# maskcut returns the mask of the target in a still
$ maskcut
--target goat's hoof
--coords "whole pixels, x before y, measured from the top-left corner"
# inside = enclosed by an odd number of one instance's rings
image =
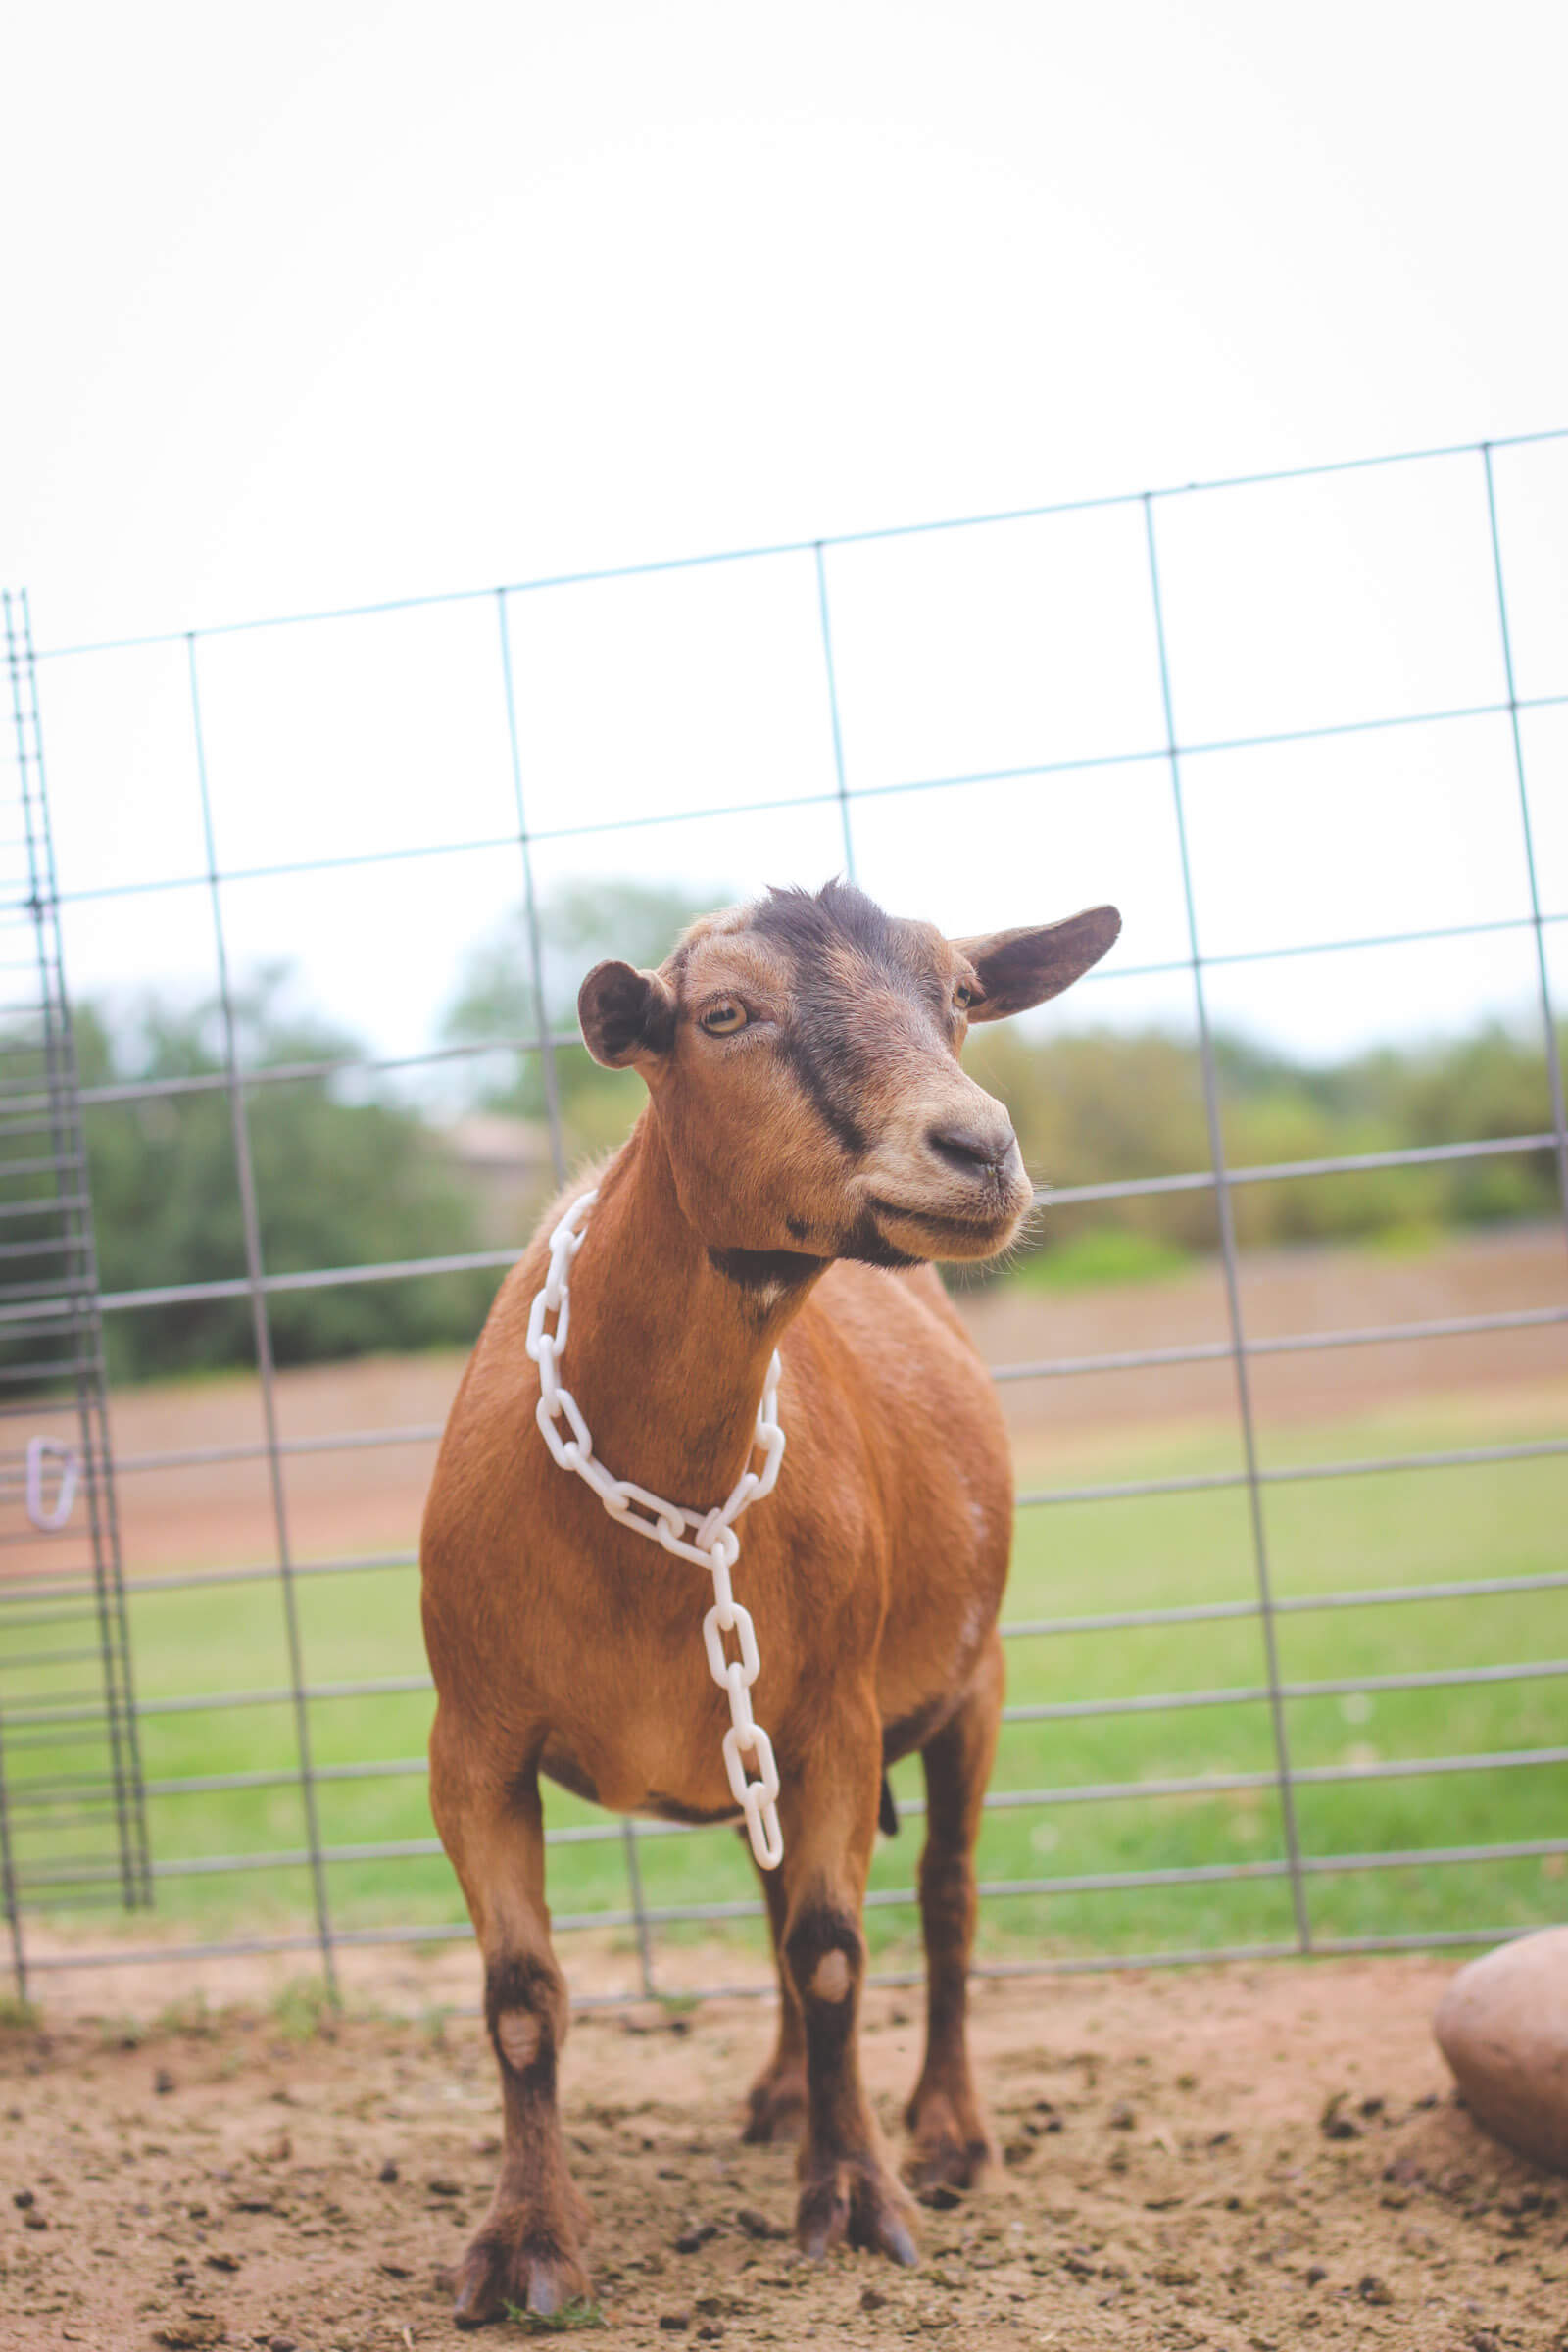
[[[985,2139],[965,2142],[953,2138],[917,2145],[903,2167],[903,2176],[921,2202],[952,2202],[952,2192],[970,2189],[978,2184],[992,2159],[992,2151]]]
[[[513,2311],[524,2310],[542,2319],[552,2318],[567,2303],[589,2297],[589,2280],[577,2257],[550,2230],[535,2227],[514,2236],[510,2232],[487,2228],[473,2240],[457,2272],[453,2318],[458,2328],[474,2328]]]
[[[742,2138],[746,2144],[763,2144],[800,2137],[805,2112],[805,2070],[764,2073],[751,2087]]]
[[[883,2255],[903,2267],[915,2267],[920,2259],[906,2196],[878,2165],[844,2165],[833,2174],[810,2183],[803,2190],[797,2214],[797,2237],[802,2250],[811,2259],[820,2260],[841,2243]]]
[[[967,2190],[977,2185],[987,2168],[996,2161],[996,2149],[983,2114],[972,2094],[956,2099],[941,2091],[929,2091],[910,2100],[905,2119],[916,2142],[902,2168],[903,2177],[922,2201],[938,2202],[943,2191]]]
[[[872,2249],[880,2251],[901,2267],[917,2267],[920,2259],[919,2251],[911,2232],[896,2214],[885,2217],[880,2226],[875,2245]]]

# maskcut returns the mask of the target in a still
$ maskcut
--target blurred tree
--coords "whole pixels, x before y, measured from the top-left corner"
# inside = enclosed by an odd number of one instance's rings
[[[554,1035],[577,1035],[576,995],[585,972],[602,959],[616,958],[645,969],[661,965],[694,917],[729,902],[723,888],[695,891],[623,879],[566,884],[541,903],[539,924],[547,1026]],[[524,911],[520,908],[472,951],[440,1033],[451,1044],[535,1038],[539,1028]],[[603,1070],[576,1042],[557,1050],[554,1058],[568,1159],[597,1153],[620,1143],[636,1116],[645,1093],[634,1073]],[[514,1051],[476,1062],[472,1100],[483,1108],[537,1119],[545,1115],[546,1100],[539,1053]]]
[[[442,1142],[413,1110],[375,1096],[361,1077],[361,1100],[349,1100],[346,1078],[265,1082],[247,1090],[249,1127],[266,1270],[277,1273],[460,1252],[479,1248],[473,1201]],[[118,1291],[234,1278],[246,1270],[228,1097],[221,1088],[88,1109],[87,1152],[103,1288]],[[479,1271],[270,1295],[269,1311],[277,1361],[289,1363],[472,1341],[495,1286],[495,1274]],[[216,1075],[224,1067],[218,1008],[180,1009],[150,1000],[114,1028],[95,1007],[78,1007],[74,1021],[83,1086]],[[249,1303],[243,1299],[178,1303],[107,1317],[111,1370],[121,1379],[253,1360]],[[360,1051],[351,1037],[282,1007],[283,972],[273,969],[258,980],[237,1004],[241,1060],[250,1067],[340,1060]]]
[[[1253,1041],[1222,1036],[1214,1042],[1224,1140],[1231,1166],[1262,1166],[1546,1131],[1551,1123],[1544,1052],[1529,1037],[1496,1023],[1471,1035],[1410,1050],[1383,1048],[1339,1064],[1307,1066]],[[1207,1132],[1197,1045],[1162,1032],[1091,1032],[1042,1041],[1021,1027],[976,1031],[965,1059],[974,1076],[1008,1104],[1027,1164],[1038,1181],[1056,1188],[1202,1169],[1208,1165]],[[1238,1235],[1248,1244],[1285,1243],[1554,1214],[1557,1202],[1551,1155],[1543,1152],[1431,1165],[1285,1178],[1236,1188]],[[1102,1225],[1200,1250],[1214,1245],[1213,1196],[1197,1191],[1104,1201],[1095,1211]],[[1049,1214],[1031,1228],[1029,1247],[1050,1250],[1054,1241]]]

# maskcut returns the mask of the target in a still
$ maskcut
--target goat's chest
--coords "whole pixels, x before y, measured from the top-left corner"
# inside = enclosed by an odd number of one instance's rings
[[[875,1378],[868,1379],[858,1418],[801,1381],[779,1486],[740,1522],[734,1596],[752,1614],[761,1669],[750,1694],[756,1718],[771,1735],[781,1770],[812,1746],[856,1690],[870,1690],[898,1748],[918,1743],[920,1728],[946,1712],[965,1684],[993,1625],[1006,1569],[1010,1509],[1005,1445],[983,1374],[978,1411],[962,1386],[938,1394],[905,1390],[879,1413]],[[588,1492],[569,1479],[548,1489],[512,1585],[512,1603],[494,1629],[514,1658],[507,1680],[519,1741],[547,1729],[538,1755],[549,1777],[607,1807],[682,1819],[732,1818],[734,1807],[721,1754],[730,1702],[710,1673],[702,1629],[713,1593],[708,1573],[609,1521]]]
[[[726,1820],[736,1814],[722,1760],[722,1739],[729,1722],[728,1700],[708,1673],[701,1619],[710,1595],[697,1591],[684,1640],[672,1645],[644,1636],[628,1645],[612,1667],[603,1657],[581,1660],[581,1671],[554,1689],[540,1767],[558,1784],[612,1810],[691,1822]],[[766,1721],[760,1680],[757,1690],[759,1720]]]

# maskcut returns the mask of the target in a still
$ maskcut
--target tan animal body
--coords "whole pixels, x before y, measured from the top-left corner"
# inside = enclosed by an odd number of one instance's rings
[[[569,1384],[611,1472],[699,1511],[726,1497],[749,1459],[764,1376],[777,1348],[787,1447],[775,1490],[742,1520],[734,1591],[754,1618],[762,1670],[752,1696],[777,1755],[784,1861],[763,1879],[781,1983],[778,2044],[750,2094],[749,2138],[802,2126],[798,2237],[815,2255],[842,2239],[913,2262],[912,2207],[887,2163],[859,2078],[856,2028],[865,1961],[860,1910],[888,1762],[918,1749],[929,1794],[919,1887],[929,1974],[926,2057],[907,2108],[914,2185],[971,2182],[993,2146],[968,2064],[964,2005],[975,1903],[972,1852],[1000,1720],[1004,1660],[996,1628],[1011,1539],[1011,1475],[995,1391],[927,1261],[993,1255],[1013,1236],[1032,1199],[1007,1115],[958,1066],[967,1022],[1005,1015],[1058,993],[1108,950],[1120,923],[1106,907],[1047,927],[954,943],[836,883],[819,893],[785,892],[696,924],[658,973],[602,963],[584,982],[578,1004],[587,1046],[604,1064],[638,1068],[651,1098],[630,1139],[607,1165],[570,1279]],[[506,2138],[496,2198],[460,2270],[455,2317],[475,2326],[513,2303],[546,2315],[586,2290],[583,2209],[565,2166],[556,2095],[568,2003],[549,1936],[539,1775],[615,1810],[692,1821],[738,1819],[721,1753],[729,1703],[710,1675],[700,1628],[712,1594],[705,1572],[615,1525],[590,1488],[555,1462],[535,1423],[540,1375],[525,1349],[529,1306],[547,1272],[547,1232],[589,1176],[565,1194],[501,1290],[450,1414],[421,1539],[424,1632],[439,1703],[430,1745],[432,1812],[466,1896],[485,1963],[486,2015],[501,2076]]]

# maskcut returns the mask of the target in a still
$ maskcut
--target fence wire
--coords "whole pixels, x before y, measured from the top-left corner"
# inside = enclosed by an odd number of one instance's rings
[[[321,1790],[422,1776],[422,1755],[322,1762],[313,1743],[313,1708],[429,1691],[427,1675],[313,1681],[299,1608],[307,1583],[414,1566],[412,1550],[303,1558],[291,1539],[285,1465],[292,1459],[431,1445],[441,1430],[434,1420],[285,1438],[279,1427],[271,1303],[286,1294],[507,1268],[520,1252],[507,1248],[279,1272],[267,1267],[249,1125],[253,1099],[276,1085],[379,1077],[505,1052],[538,1062],[555,1178],[568,1165],[556,1056],[577,1040],[549,1026],[536,858],[540,846],[816,806],[837,811],[845,870],[854,875],[857,809],[897,795],[918,809],[941,791],[1162,764],[1175,826],[1186,936],[1182,956],[1116,966],[1121,977],[1188,976],[1202,1088],[1207,1166],[1043,1192],[1055,1207],[1198,1193],[1213,1201],[1226,1320],[1223,1340],[1010,1361],[994,1368],[999,1384],[1049,1382],[1183,1366],[1229,1365],[1240,1461],[1231,1469],[1024,1489],[1023,1511],[1225,1491],[1245,1496],[1252,1591],[1244,1598],[1014,1618],[1002,1628],[1009,1642],[1241,1621],[1257,1629],[1262,1674],[1250,1683],[1007,1706],[1004,1723],[1076,1722],[1252,1705],[1266,1713],[1271,1760],[1260,1770],[1162,1774],[991,1792],[994,1812],[1267,1794],[1278,1804],[1281,1851],[1258,1859],[983,1880],[984,1900],[1029,1899],[1256,1882],[1286,1890],[1292,1932],[1254,1941],[1036,1956],[982,1967],[999,1975],[1457,1944],[1507,1932],[1497,1923],[1369,1936],[1315,1931],[1310,1885],[1328,1876],[1548,1859],[1568,1854],[1563,1836],[1321,1853],[1306,1850],[1298,1800],[1305,1789],[1498,1773],[1562,1775],[1568,1743],[1303,1765],[1292,1755],[1291,1708],[1309,1699],[1562,1679],[1568,1654],[1438,1669],[1293,1679],[1281,1664],[1280,1624],[1298,1615],[1563,1592],[1568,1568],[1296,1593],[1280,1590],[1270,1559],[1269,1494],[1291,1485],[1536,1461],[1568,1455],[1568,1436],[1266,1465],[1257,1440],[1254,1368],[1270,1358],[1548,1329],[1568,1323],[1568,1303],[1258,1336],[1247,1324],[1234,1202],[1246,1187],[1500,1157],[1550,1156],[1568,1234],[1568,1125],[1547,939],[1568,913],[1543,899],[1521,714],[1568,708],[1568,694],[1519,695],[1494,454],[1564,440],[1539,435],[915,525],[533,579],[485,589],[47,650],[39,662],[93,662],[134,647],[182,649],[205,853],[201,869],[61,889],[37,877],[7,916],[180,890],[207,895],[224,1041],[221,1070],[79,1088],[79,1109],[222,1096],[228,1108],[243,1242],[243,1275],[91,1294],[93,1317],[244,1299],[263,1404],[260,1440],[92,1457],[81,1471],[90,1507],[112,1515],[116,1481],[251,1463],[266,1467],[274,1537],[263,1560],[127,1579],[130,1596],[275,1584],[283,1612],[286,1680],[138,1701],[136,1722],[247,1708],[288,1709],[296,1756],[291,1767],[146,1777],[147,1802],[252,1789],[298,1792],[304,1842],[247,1853],[157,1853],[143,1865],[153,1886],[293,1872],[310,1887],[310,1929],[130,1947],[111,1938],[26,1952],[22,1915],[99,1900],[119,1864],[67,1858],[18,1871],[16,1825],[86,1822],[125,1805],[69,1770],[16,1772],[17,1759],[71,1755],[74,1731],[103,1712],[89,1627],[104,1605],[100,1578],[81,1565],[0,1578],[0,1609],[13,1633],[58,1627],[60,1646],[31,1656],[83,1667],[83,1688],[3,1707],[0,1878],[18,1985],[56,1972],[266,1954],[314,1955],[333,1986],[342,1950],[466,1940],[467,1922],[349,1925],[334,1916],[332,1871],[351,1865],[438,1857],[434,1838],[333,1840],[322,1830]],[[1473,465],[1485,502],[1503,699],[1353,718],[1343,723],[1182,741],[1161,551],[1162,523],[1180,501],[1431,461]],[[833,602],[834,562],[852,547],[1119,509],[1137,515],[1143,534],[1164,740],[1135,751],[857,785],[846,753]],[[756,565],[785,556],[810,561],[831,750],[832,790],[723,808],[649,808],[612,822],[541,823],[521,747],[511,617],[521,599],[708,567]],[[294,630],[487,599],[495,609],[495,669],[516,824],[510,834],[221,867],[217,852],[203,720],[203,656],[215,641],[250,631]],[[1507,721],[1523,840],[1529,907],[1508,917],[1209,954],[1201,938],[1183,783],[1197,757],[1482,720]],[[1513,934],[1530,938],[1551,1111],[1547,1128],[1407,1149],[1233,1165],[1226,1149],[1209,976],[1225,967]],[[355,1054],[259,1066],[244,1061],[225,920],[225,886],[489,851],[517,854],[536,1027],[407,1054]],[[621,1844],[626,1902],[554,1916],[556,1930],[631,1933],[641,1995],[659,1990],[660,1930],[764,1916],[760,1901],[649,1901],[642,1851],[696,1832],[676,1824],[555,1827],[550,1846]],[[0,1244],[0,1332],[11,1350],[0,1380],[16,1389],[83,1370],[52,1349],[80,1324],[81,1300],[46,1271],[31,1280],[26,1236]],[[47,1144],[60,1109],[51,1089],[21,1087],[0,1102],[0,1150],[36,1132],[44,1149],[4,1162],[8,1177],[53,1172],[60,1213],[88,1214],[79,1169],[62,1170]],[[0,1421],[46,1424],[52,1402],[0,1391]],[[871,1909],[913,1907],[913,1886],[875,1887]],[[19,1455],[0,1463],[0,1498],[16,1499]],[[5,1201],[0,1217],[26,1217],[29,1203]],[[706,1991],[757,1991],[752,1981]]]

